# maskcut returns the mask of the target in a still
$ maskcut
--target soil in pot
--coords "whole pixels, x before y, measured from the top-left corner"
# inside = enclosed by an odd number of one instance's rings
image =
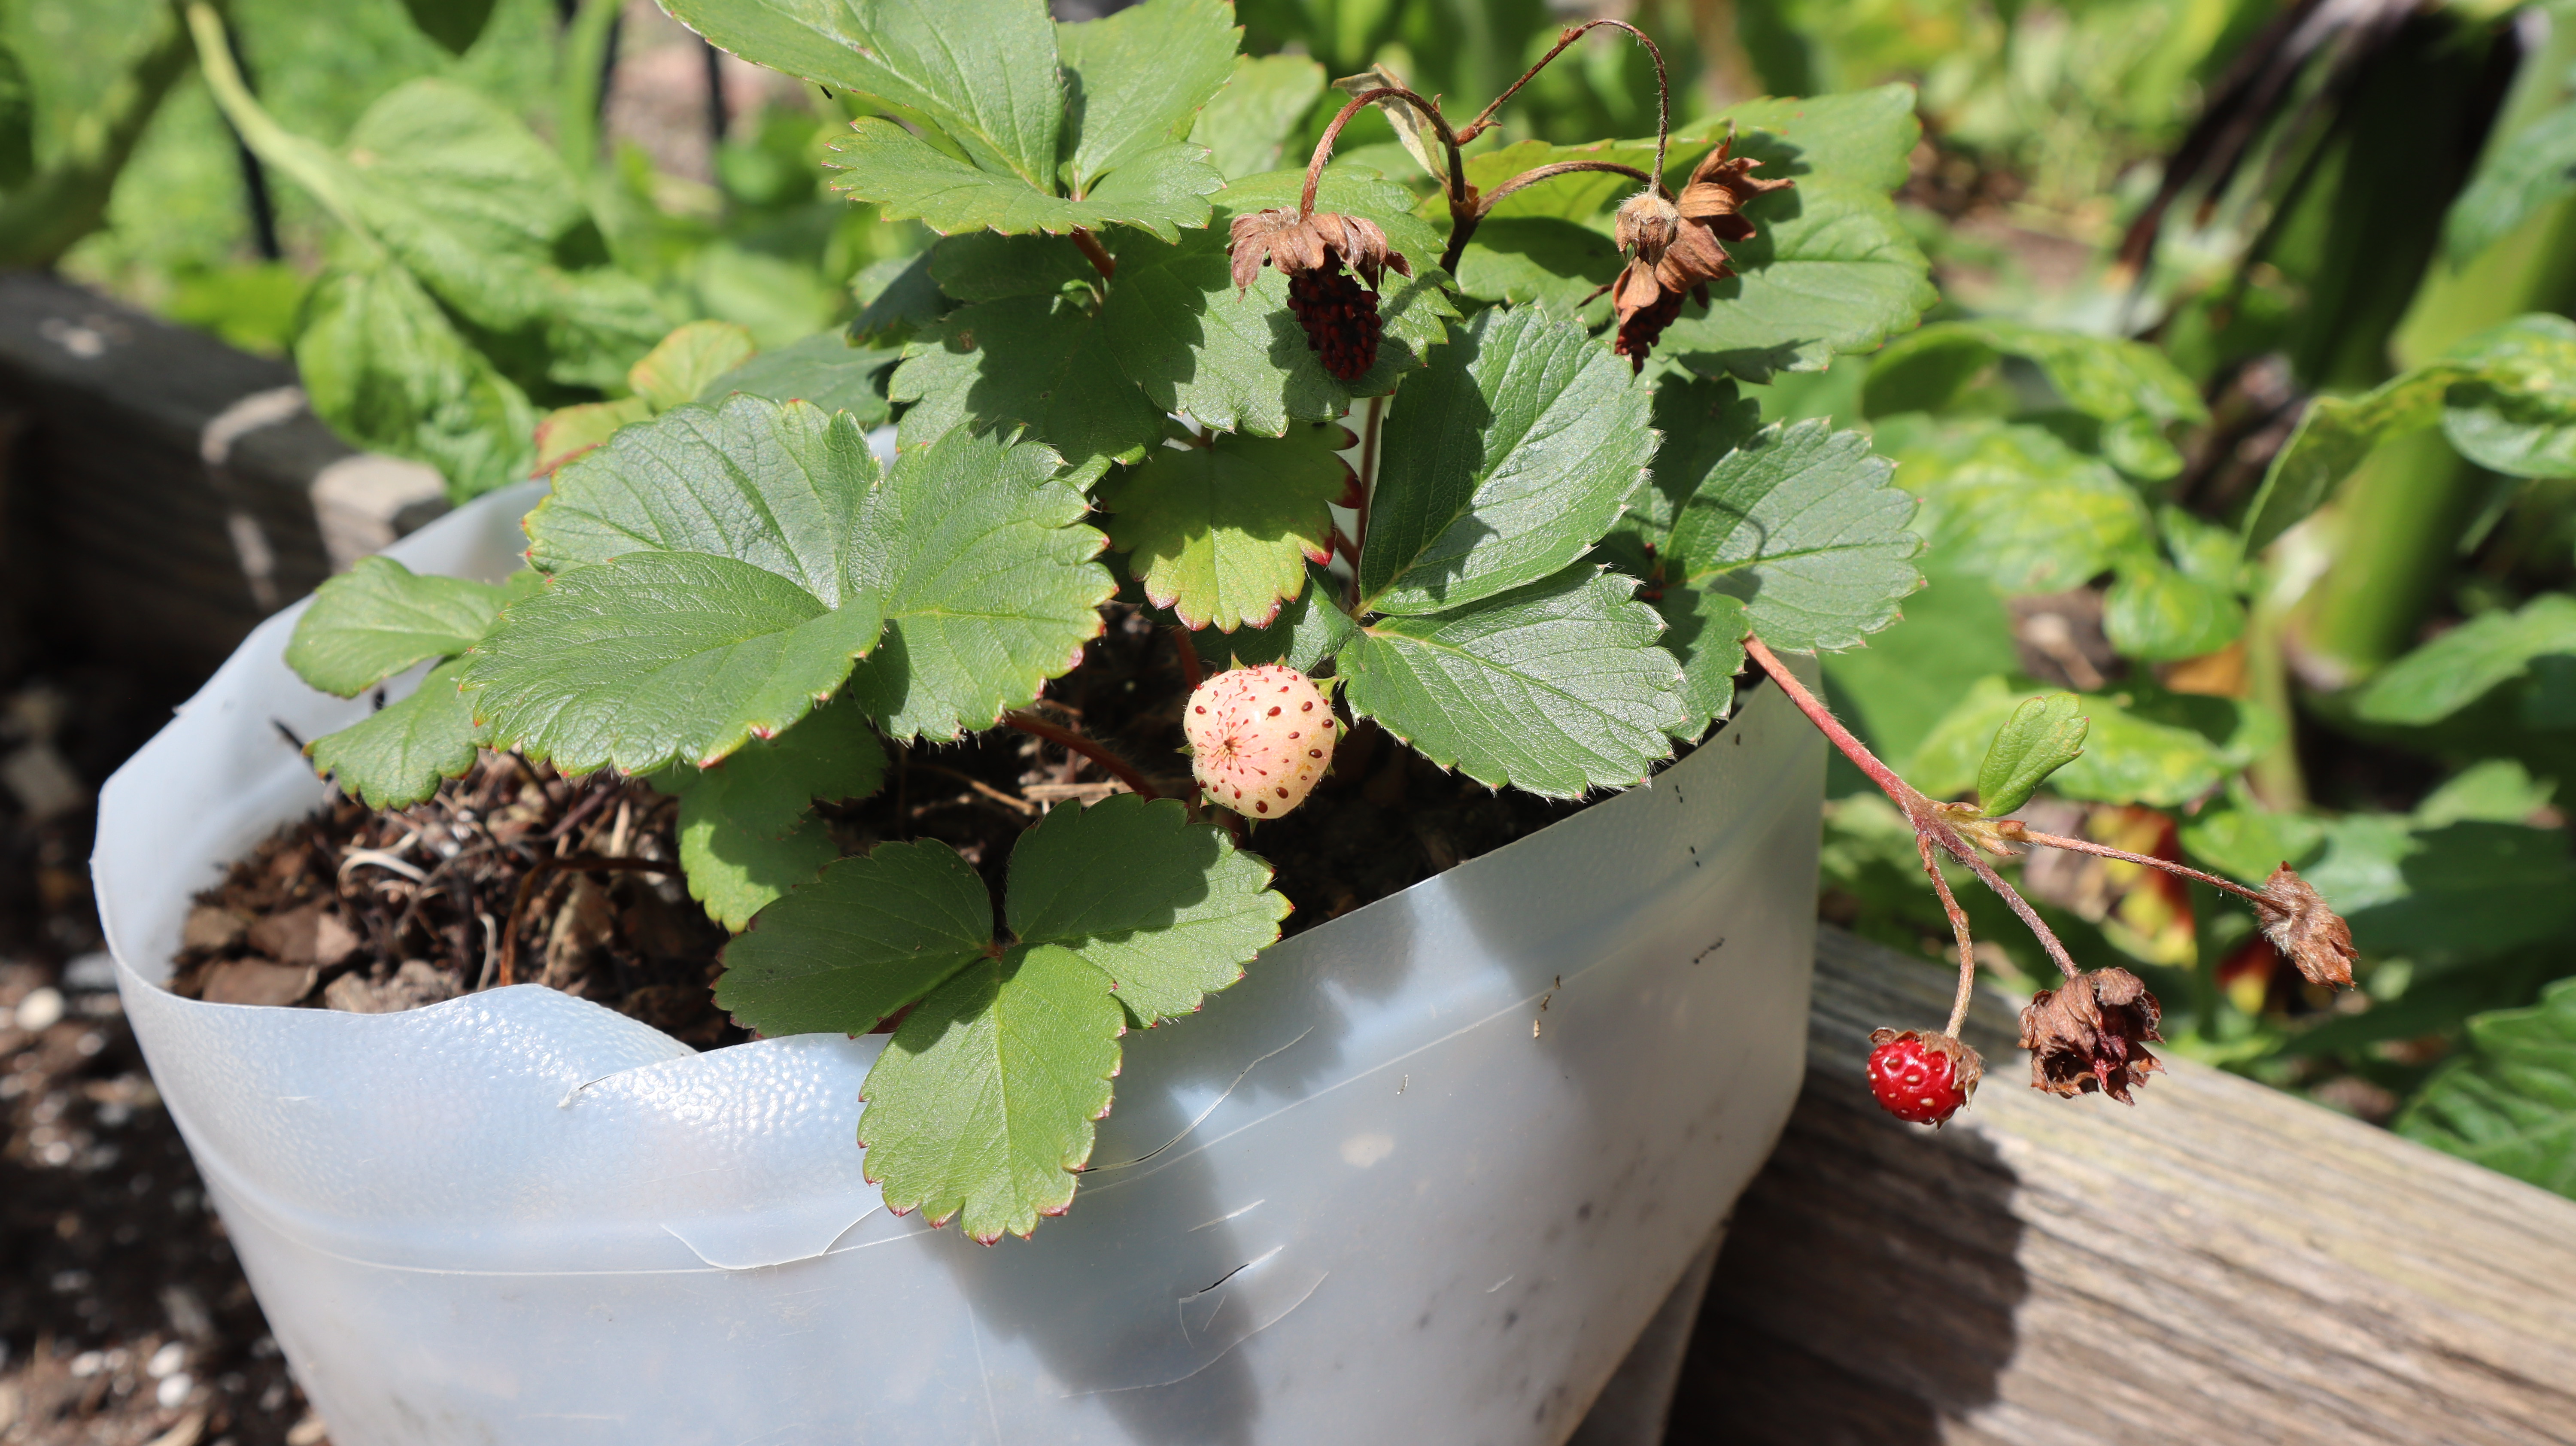
[[[475,769],[414,809],[376,812],[335,792],[325,807],[275,833],[196,901],[170,986],[185,997],[384,1013],[423,1006],[510,980],[544,983],[616,1009],[704,1049],[750,1037],[713,1006],[710,990],[725,935],[687,895],[679,874],[639,867],[676,859],[677,804],[641,782],[604,773],[572,781],[514,754],[486,754]],[[1352,728],[1313,804],[1284,819],[1253,824],[1243,843],[1276,870],[1276,886],[1296,904],[1284,932],[1308,929],[1570,816],[1585,804],[1492,789],[1441,769],[1367,722]],[[873,796],[822,810],[845,855],[890,839],[938,838],[979,869],[998,900],[1012,843],[1048,806],[1097,799],[1117,788],[1092,761],[1030,736],[1000,729],[954,744],[891,748],[886,782]],[[1190,687],[1179,645],[1139,609],[1111,603],[1104,635],[1087,646],[1082,666],[1051,683],[1036,710],[1108,746],[1171,795],[1189,792],[1180,716]]]

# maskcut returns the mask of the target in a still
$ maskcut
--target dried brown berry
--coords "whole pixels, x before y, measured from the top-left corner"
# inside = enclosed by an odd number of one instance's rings
[[[2143,1044],[2159,1041],[2160,1004],[2137,976],[2119,968],[2092,971],[2056,990],[2039,990],[2022,1013],[2020,1046],[2033,1052],[2033,1087],[2069,1097],[2098,1090],[2129,1104],[2129,1092],[2162,1066]]]
[[[1410,262],[1390,246],[1380,227],[1362,218],[1327,212],[1303,216],[1282,208],[1237,217],[1230,229],[1231,274],[1240,291],[1249,287],[1264,264],[1274,265],[1289,278],[1290,305],[1329,374],[1345,382],[1356,379],[1372,367],[1383,331],[1377,293],[1385,270],[1411,277]],[[1364,289],[1352,275],[1368,282]]]
[[[1747,174],[1759,161],[1731,156],[1731,136],[1696,166],[1676,205],[1646,193],[1621,206],[1616,229],[1618,241],[1632,256],[1611,289],[1619,324],[1613,352],[1631,358],[1633,370],[1642,370],[1644,357],[1678,314],[1683,296],[1695,294],[1705,305],[1707,282],[1735,275],[1723,242],[1750,239],[1756,231],[1740,213],[1743,203],[1754,196],[1794,184],[1787,178],[1760,180]]]
[[[2357,958],[2349,925],[2331,910],[2317,890],[2283,862],[2269,878],[2261,896],[2253,901],[2264,933],[2277,951],[2289,958],[2302,975],[2312,983],[2346,988],[2353,984],[2352,966]]]

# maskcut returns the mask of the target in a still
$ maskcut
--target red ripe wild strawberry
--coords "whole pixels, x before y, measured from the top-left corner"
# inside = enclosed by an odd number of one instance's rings
[[[1977,1053],[1952,1035],[1883,1029],[1873,1031],[1867,1071],[1871,1091],[1881,1107],[1899,1118],[1916,1124],[1941,1125],[1967,1104],[1983,1068]]]

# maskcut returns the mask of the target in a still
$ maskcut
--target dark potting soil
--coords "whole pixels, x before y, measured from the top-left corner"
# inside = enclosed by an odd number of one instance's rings
[[[680,874],[644,867],[676,859],[677,805],[641,782],[603,773],[571,781],[514,754],[486,754],[474,770],[414,809],[378,812],[338,794],[313,814],[276,832],[197,900],[170,985],[177,993],[219,1001],[385,1012],[419,1007],[506,982],[539,982],[601,1003],[707,1049],[750,1038],[711,1002],[724,934],[687,895]],[[1316,794],[1292,816],[1250,826],[1242,844],[1275,868],[1275,884],[1295,905],[1285,932],[1305,930],[1568,817],[1585,804],[1494,790],[1443,770],[1366,722],[1350,728]],[[891,746],[885,782],[874,796],[822,809],[844,854],[861,853],[882,840],[932,838],[953,845],[1000,897],[1013,842],[1049,808],[1095,800],[1121,788],[1092,760],[1026,734],[999,729],[952,745]],[[1169,796],[1191,793],[1180,722],[1188,687],[1179,645],[1139,611],[1113,603],[1104,635],[1086,647],[1083,666],[1050,684],[1036,711],[1109,747]]]

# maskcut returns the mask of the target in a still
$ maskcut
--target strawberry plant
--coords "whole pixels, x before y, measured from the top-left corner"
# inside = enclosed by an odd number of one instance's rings
[[[426,663],[416,691],[310,747],[315,763],[373,806],[416,803],[492,748],[578,775],[612,769],[677,797],[688,891],[730,931],[717,1002],[763,1033],[892,1031],[865,1087],[867,1168],[890,1202],[989,1241],[1070,1206],[1130,1030],[1168,1026],[1241,977],[1288,912],[1258,855],[1261,822],[1306,806],[1342,732],[1361,723],[1482,784],[1568,800],[1636,783],[1729,716],[1742,686],[1776,686],[1893,800],[1951,924],[1961,967],[1958,1011],[1885,1069],[1890,1109],[1935,1124],[1963,1103],[1982,1066],[1957,1038],[1978,951],[1942,865],[1969,869],[2031,927],[2064,977],[2023,1015],[2038,1087],[2127,1097],[2154,1069],[2161,1005],[2131,971],[2084,967],[1989,859],[2045,845],[2162,869],[2241,897],[2308,978],[2349,983],[2349,934],[2286,864],[2254,886],[2008,816],[2084,754],[2089,722],[2075,699],[1969,696],[1964,776],[1919,789],[1881,761],[1780,658],[1859,648],[1922,586],[1922,533],[2042,528],[1974,559],[2018,587],[2114,571],[2118,638],[2148,657],[2203,653],[2244,625],[2239,542],[2186,515],[2151,516],[2126,479],[2170,478],[2200,399],[2153,350],[1986,322],[1913,329],[1935,294],[1891,198],[1920,135],[1906,87],[1744,104],[1674,128],[1654,42],[1622,21],[1573,27],[1463,124],[1384,65],[1357,79],[1295,163],[1320,71],[1247,58],[1224,0],[1151,0],[1098,21],[1055,23],[1035,0],[777,5],[673,0],[672,12],[719,45],[867,109],[827,150],[833,190],[941,236],[841,337],[760,354],[738,330],[672,321],[625,272],[566,259],[584,218],[550,155],[488,106],[425,82],[394,92],[338,153],[283,132],[228,74],[211,11],[194,9],[210,77],[248,140],[332,210],[344,229],[299,350],[317,398],[480,485],[543,467],[553,489],[525,519],[532,568],[500,586],[423,576],[374,560],[323,587],[288,653],[312,684],[351,697]],[[1002,728],[1074,748],[1133,794],[1047,812],[1011,849],[1001,897],[947,844],[902,838],[844,858],[814,809],[879,787],[887,753]],[[1050,682],[1080,668],[1113,600],[1158,622],[1195,687],[1182,715],[1199,787],[1174,794],[1046,699]],[[1623,32],[1652,63],[1656,134],[1635,142],[1492,144],[1501,108],[1596,26]],[[1869,411],[1947,416],[2003,357],[2026,361],[2064,402],[2046,417],[1923,422],[1905,448],[1818,420],[1764,422],[1749,388],[1870,350]],[[2349,430],[2419,419],[2401,399],[2292,447],[2253,525],[2276,528]],[[1389,123],[1429,188],[1334,157],[1360,118]],[[2486,446],[2546,452],[2504,401]],[[535,416],[544,384],[625,393]],[[2095,734],[2162,725],[2097,707]],[[1897,487],[1891,449],[1930,479]],[[890,462],[869,431],[892,418]]]

